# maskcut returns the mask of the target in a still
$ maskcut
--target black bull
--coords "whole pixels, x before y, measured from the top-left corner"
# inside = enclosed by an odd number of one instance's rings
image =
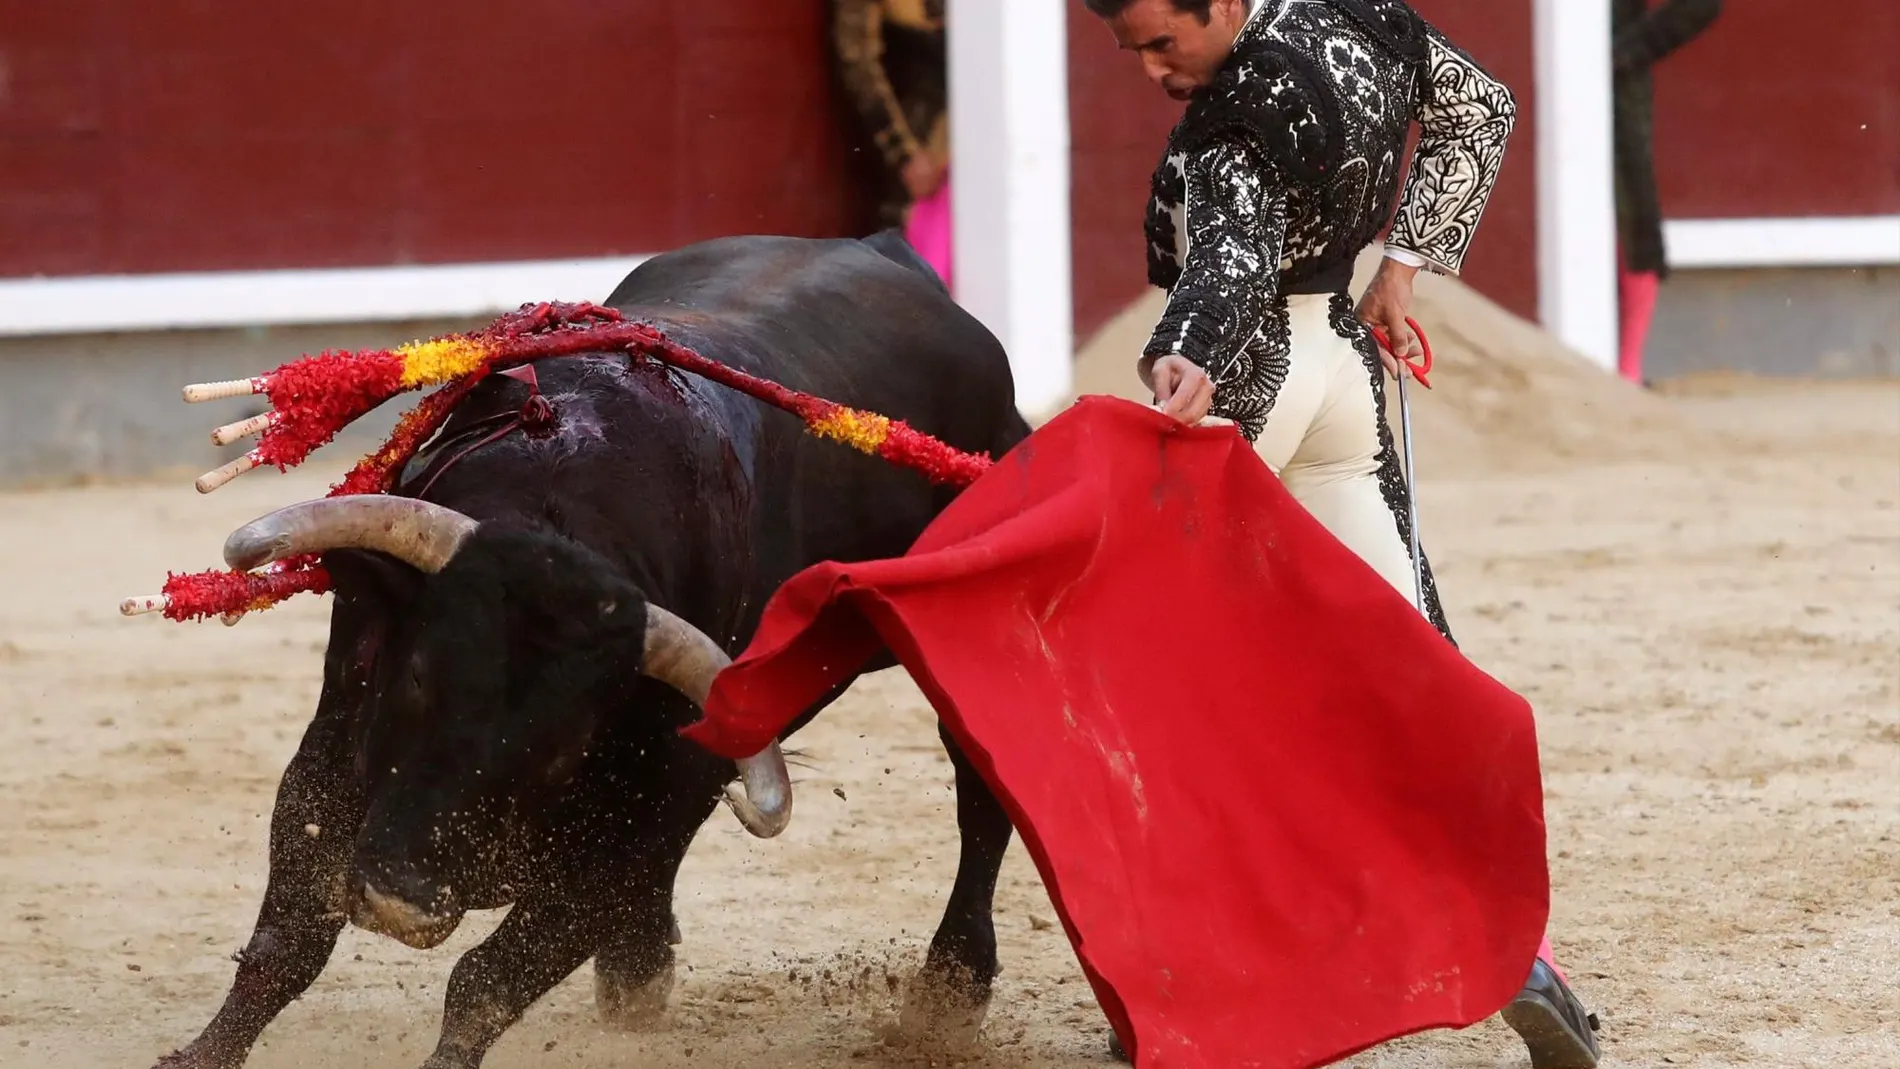
[[[514,906],[493,934],[454,965],[432,1067],[472,1066],[532,1002],[592,958],[599,1011],[608,1022],[637,1027],[662,1009],[673,978],[673,883],[689,844],[735,778],[735,766],[676,736],[699,713],[685,687],[658,682],[646,636],[647,608],[663,606],[731,653],[745,645],[774,589],[813,562],[901,556],[956,492],[807,432],[793,416],[642,358],[602,353],[537,363],[540,387],[555,409],[551,426],[505,437],[442,466],[489,419],[522,409],[529,386],[493,377],[468,398],[396,492],[444,506],[423,519],[440,552],[443,516],[456,528],[442,563],[415,549],[325,529],[339,505],[404,506],[400,500],[355,498],[302,506],[298,548],[322,548],[336,589],[319,706],[280,784],[272,819],[266,896],[223,1007],[201,1035],[164,1065],[238,1066],[268,1023],[318,977],[347,921],[426,947],[444,940],[466,910]],[[734,237],[657,256],[630,274],[606,303],[717,360],[824,397],[889,415],[962,449],[999,456],[1026,436],[1004,351],[899,239],[885,234],[865,241]],[[1003,809],[946,735],[955,774],[962,855],[956,880],[908,1008],[924,1026],[968,1030],[981,1018],[997,968],[990,903],[1011,829]]]

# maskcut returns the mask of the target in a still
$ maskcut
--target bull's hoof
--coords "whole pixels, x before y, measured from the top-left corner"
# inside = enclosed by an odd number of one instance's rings
[[[597,961],[595,971],[595,994],[597,1010],[603,1026],[616,1031],[631,1032],[653,1031],[662,1022],[675,981],[676,973],[674,961],[669,960],[656,975],[644,982],[638,983],[627,980],[616,969],[602,969]]]
[[[195,1042],[182,1049],[174,1051],[160,1058],[153,1069],[240,1069],[245,1059],[244,1052],[232,1053],[212,1049],[200,1042]]]
[[[990,1003],[991,990],[986,984],[980,987],[961,975],[949,977],[926,970],[913,981],[908,991],[898,1024],[898,1031],[905,1042],[935,1049],[958,1050],[975,1046]]]
[[[455,1048],[446,1049],[439,1047],[423,1065],[420,1069],[479,1069],[482,1056]]]

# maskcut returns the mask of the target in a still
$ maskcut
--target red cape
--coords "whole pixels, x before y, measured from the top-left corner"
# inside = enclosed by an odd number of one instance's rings
[[[885,643],[896,653],[1007,809],[1033,858],[1091,985],[1140,1067],[1297,1069],[1326,1064],[1391,1038],[1427,1028],[1468,1026],[1497,1012],[1525,982],[1547,919],[1548,885],[1538,752],[1528,703],[1464,659],[1408,602],[1306,513],[1231,427],[1190,429],[1133,402],[1089,397],[1044,426],[968,488],[901,559],[812,566],[778,590],[747,653],[718,679],[693,739],[730,758],[752,754]]]

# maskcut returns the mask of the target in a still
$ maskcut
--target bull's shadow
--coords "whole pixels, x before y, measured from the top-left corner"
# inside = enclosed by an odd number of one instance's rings
[[[266,1026],[319,976],[347,922],[423,948],[441,944],[468,910],[513,906],[500,927],[454,965],[432,1069],[473,1066],[534,1001],[592,958],[599,1012],[615,1025],[642,1027],[663,1011],[674,979],[674,877],[697,831],[725,797],[754,834],[773,835],[790,815],[789,786],[777,747],[738,766],[679,738],[724,658],[748,642],[771,593],[810,564],[900,556],[954,495],[915,474],[806,435],[797,418],[637,356],[604,353],[537,362],[538,387],[495,376],[471,393],[391,496],[329,498],[285,508],[233,534],[226,556],[243,567],[301,553],[322,553],[335,593],[319,706],[280,784],[271,824],[269,880],[258,919],[222,1008],[196,1041],[160,1062],[171,1067],[238,1067]],[[717,360],[803,391],[891,416],[964,450],[1000,456],[1027,435],[1003,349],[901,240],[887,234],[863,241],[749,237],[706,242],[651,259],[628,276],[606,303]],[[963,858],[908,1010],[918,1027],[970,1031],[980,1022],[997,968],[990,902],[1011,828],[1000,805],[946,736],[955,771]],[[494,438],[536,387],[553,406],[553,419]],[[842,694],[842,687],[815,705],[788,735]],[[887,654],[862,670],[893,666]]]

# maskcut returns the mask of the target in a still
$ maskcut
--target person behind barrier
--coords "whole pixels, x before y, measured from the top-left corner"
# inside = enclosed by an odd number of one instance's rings
[[[1653,156],[1652,69],[1657,63],[1703,33],[1721,13],[1721,0],[1664,0],[1652,8],[1648,0],[1612,0],[1615,204],[1618,225],[1620,350],[1618,371],[1629,381],[1641,382],[1644,350],[1661,283],[1669,273]]]
[[[1169,97],[1188,103],[1153,174],[1145,225],[1149,279],[1170,295],[1136,368],[1163,411],[1190,425],[1212,418],[1233,422],[1289,491],[1329,530],[1411,600],[1414,581],[1407,488],[1384,408],[1384,376],[1408,373],[1400,360],[1421,352],[1407,319],[1417,270],[1459,273],[1497,178],[1517,110],[1512,92],[1401,0],[1185,0],[1083,0]],[[1540,1069],[1588,1069],[1599,1062],[1594,1020],[1571,991],[1544,941],[1523,989],[1503,1012]],[[1391,222],[1381,265],[1356,307],[1348,292],[1358,255]],[[1420,556],[1425,615],[1451,641],[1428,561]],[[1409,126],[1416,120],[1421,136],[1409,170],[1402,170]],[[1385,331],[1396,357],[1379,349],[1372,327]]]
[[[833,48],[841,79],[858,117],[881,157],[878,226],[899,229],[946,283],[951,279],[948,182],[947,59],[943,0],[833,0]]]

